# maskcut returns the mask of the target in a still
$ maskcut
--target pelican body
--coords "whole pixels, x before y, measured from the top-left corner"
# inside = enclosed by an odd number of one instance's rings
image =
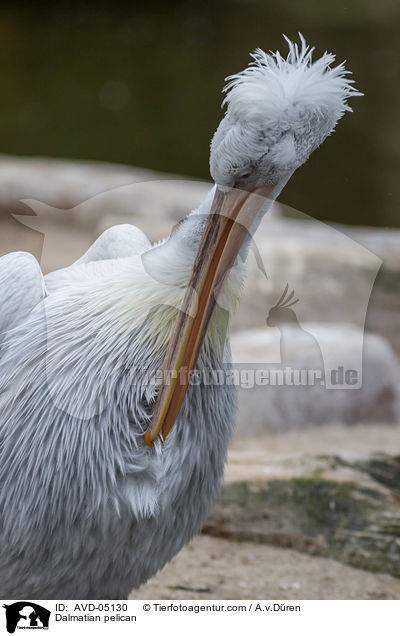
[[[212,141],[210,163],[215,185],[203,203],[185,219],[167,240],[152,246],[143,233],[133,226],[118,226],[106,231],[77,263],[44,277],[36,260],[27,253],[13,253],[0,258],[0,597],[40,599],[123,599],[166,564],[200,528],[220,489],[236,406],[236,392],[231,383],[205,382],[202,373],[215,369],[229,372],[231,362],[228,337],[229,317],[238,302],[248,245],[261,219],[290,175],[326,137],[347,108],[347,98],[357,94],[341,65],[331,68],[333,57],[327,54],[313,64],[310,50],[302,39],[300,48],[290,42],[288,58],[256,51],[253,64],[230,80],[226,101],[227,111]]]

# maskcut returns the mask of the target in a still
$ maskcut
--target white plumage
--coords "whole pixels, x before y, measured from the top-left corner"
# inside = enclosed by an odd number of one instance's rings
[[[0,321],[0,343],[6,332],[22,323],[33,309],[42,301],[46,294],[44,281],[40,267],[37,261],[31,254],[24,252],[16,252],[3,256],[0,260],[0,274],[1,296]]]

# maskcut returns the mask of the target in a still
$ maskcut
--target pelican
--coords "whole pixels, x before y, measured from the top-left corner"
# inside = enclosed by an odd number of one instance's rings
[[[139,229],[125,224],[106,231],[77,263],[44,276],[34,256],[19,251],[0,258],[0,597],[37,599],[122,599],[156,573],[198,532],[219,491],[236,408],[236,391],[232,383],[205,382],[203,372],[230,368],[229,315],[235,310],[245,275],[245,259],[253,235],[262,218],[291,175],[326,138],[349,107],[347,99],[358,94],[343,65],[333,66],[334,56],[327,53],[313,62],[313,52],[301,35],[299,44],[288,41],[288,56],[256,49],[248,68],[226,79],[223,117],[211,142],[210,171],[215,184],[202,204],[177,226],[169,238],[153,246]]]

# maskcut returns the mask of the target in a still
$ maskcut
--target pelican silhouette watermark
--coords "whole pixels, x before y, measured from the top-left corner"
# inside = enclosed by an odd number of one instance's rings
[[[355,355],[349,368],[332,354],[332,347],[320,336],[317,317],[313,323],[302,319],[303,300],[286,284],[275,301],[260,318],[266,328],[279,332],[279,361],[266,349],[264,361],[255,369],[252,361],[237,363],[234,358],[233,364],[210,369],[187,369],[182,365],[177,382],[191,385],[230,384],[247,389],[256,386],[312,386],[318,384],[330,389],[353,389],[362,387],[362,367],[363,331],[355,336]],[[34,211],[36,216],[14,215],[17,221],[44,235],[42,260],[48,262],[50,251],[63,253],[61,244],[56,249],[52,242],[61,240],[63,223],[75,224],[78,218],[84,226],[84,218],[93,218],[97,209],[112,208],[115,198],[117,208],[121,209],[121,197],[125,199],[124,209],[138,209],[137,199],[150,200],[153,184],[162,182],[147,181],[118,187],[96,195],[70,209],[60,209],[32,199],[23,201]],[[42,306],[46,316],[43,326],[47,333],[43,343],[43,382],[47,384],[53,400],[59,409],[84,420],[102,412],[109,397],[109,392],[105,390],[88,395],[86,407],[77,409],[70,390],[79,390],[77,376],[70,377],[71,367],[65,364],[64,371],[54,373],[53,340],[57,338],[59,324],[54,324],[45,301]],[[137,334],[152,322],[152,317],[163,311],[167,317],[180,310],[183,291],[182,286],[169,277],[169,272],[147,267],[147,250],[141,254],[142,266],[148,277],[167,290],[163,295],[162,305],[148,303],[146,312],[136,326]],[[297,212],[298,216],[308,223],[310,230],[317,228],[329,240],[336,240],[339,245],[349,246],[369,261],[370,280],[365,281],[364,298],[357,311],[357,324],[364,325],[366,311],[376,274],[382,262],[377,256],[338,230],[307,215]],[[163,369],[161,356],[158,364],[147,370],[145,360],[139,360],[129,371],[131,385],[140,383],[150,403],[153,398],[155,389],[161,381],[167,385],[176,380],[174,371]],[[251,228],[244,228],[248,235],[248,251],[260,278],[258,289],[260,298],[279,286],[266,261],[268,255],[254,237]],[[225,324],[219,346],[223,350],[231,316],[231,308],[221,293],[215,300]],[[101,379],[103,385],[117,382],[124,367],[124,360],[121,356],[105,378]],[[304,351],[307,342],[309,363],[293,364],[290,353],[301,345]],[[171,236],[158,246],[147,242],[152,251],[171,245],[182,224],[174,224]],[[225,279],[244,266],[240,255],[225,275]],[[354,322],[344,304],[341,308],[344,323]],[[329,303],[329,292],[321,288],[317,293]],[[275,222],[268,212],[265,216],[266,224]],[[77,262],[72,268],[85,263],[85,254]],[[192,307],[195,315],[197,299],[194,293]],[[128,246],[122,257],[129,257]],[[79,381],[87,383],[83,373]],[[53,274],[44,279],[51,283]],[[126,216],[126,221],[137,220]]]

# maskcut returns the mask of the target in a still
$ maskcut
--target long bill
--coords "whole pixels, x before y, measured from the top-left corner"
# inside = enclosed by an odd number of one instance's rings
[[[170,431],[175,421],[188,386],[190,371],[194,369],[223,283],[233,265],[241,247],[252,229],[256,219],[267,199],[272,202],[280,186],[265,186],[251,190],[232,189],[227,192],[217,188],[195,258],[190,278],[179,313],[176,319],[168,349],[162,367],[159,391],[154,408],[150,425],[145,434],[145,443],[151,447],[158,434],[163,441]],[[168,382],[162,382],[167,376]]]

